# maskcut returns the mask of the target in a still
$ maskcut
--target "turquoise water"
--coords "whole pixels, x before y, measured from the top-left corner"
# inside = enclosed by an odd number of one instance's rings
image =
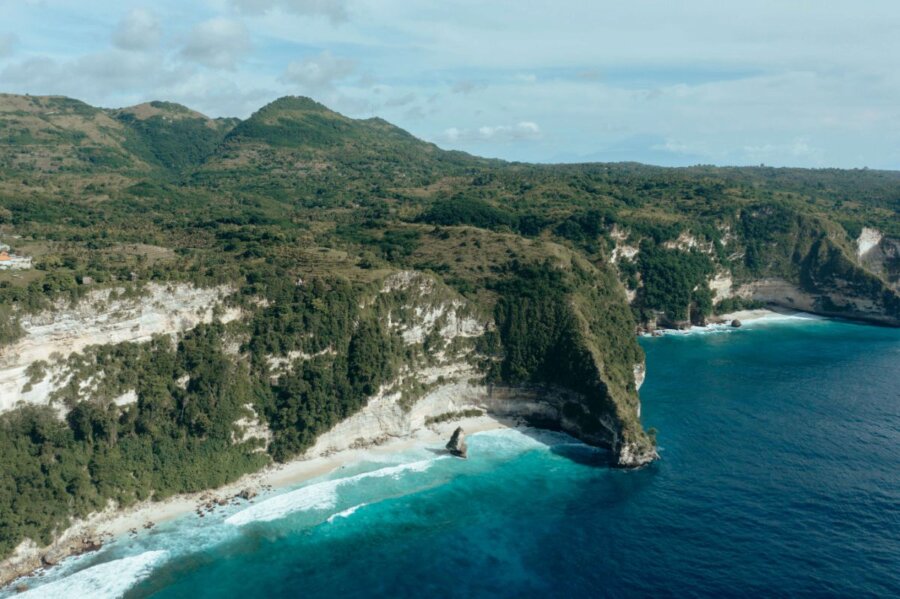
[[[789,320],[726,332],[644,339],[650,373],[642,391],[644,422],[658,429],[662,461],[637,472],[606,469],[602,453],[556,433],[501,431],[472,436],[469,461],[445,458],[425,449],[409,452],[390,462],[361,464],[307,484],[204,519],[184,518],[70,563],[47,578],[44,596],[212,597],[531,596],[899,596],[900,587],[900,331],[821,320]]]

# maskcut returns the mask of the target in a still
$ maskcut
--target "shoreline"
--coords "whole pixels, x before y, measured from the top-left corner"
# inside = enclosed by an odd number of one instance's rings
[[[693,325],[684,329],[668,328],[660,328],[650,332],[643,332],[641,336],[650,337],[672,335],[687,335],[720,331],[738,330],[743,327],[773,322],[799,319],[812,321],[819,320],[827,320],[827,317],[797,310],[774,308],[761,308],[755,309],[741,310],[709,317],[707,325]],[[733,326],[734,321],[738,321],[740,326]]]
[[[218,488],[192,493],[176,495],[161,501],[146,500],[123,509],[112,506],[85,519],[75,521],[50,547],[38,547],[34,542],[24,541],[2,566],[10,570],[0,572],[0,589],[6,588],[22,577],[39,574],[46,568],[51,568],[68,558],[99,550],[106,542],[194,513],[199,517],[219,507],[238,500],[250,503],[260,494],[291,487],[312,479],[326,475],[348,465],[365,461],[374,456],[396,454],[416,447],[446,444],[456,427],[461,426],[467,435],[512,427],[488,415],[482,415],[435,423],[415,430],[403,437],[393,437],[382,443],[330,453],[326,452],[311,456],[307,455],[283,464],[273,464],[255,473],[247,474],[235,481]]]
[[[259,471],[244,475],[235,481],[218,488],[173,496],[161,501],[146,500],[122,509],[112,505],[81,520],[74,520],[50,546],[40,547],[29,539],[22,543],[0,566],[0,590],[8,589],[20,578],[37,575],[69,558],[98,550],[106,543],[193,513],[200,518],[219,507],[239,502],[251,503],[258,495],[298,485],[311,479],[326,475],[348,465],[366,461],[375,456],[395,454],[417,447],[444,446],[457,426],[462,426],[467,435],[493,430],[518,427],[520,421],[499,420],[486,414],[475,417],[467,417],[420,426],[403,435],[384,436],[364,445],[347,444],[347,440],[358,439],[357,432],[333,430],[323,435],[336,434],[343,444],[344,449],[334,450],[318,442],[302,456],[283,464],[271,464]],[[828,318],[794,310],[765,308],[732,312],[711,317],[707,326],[693,326],[687,329],[658,329],[642,336],[688,335],[737,330],[746,325],[793,319],[819,320]],[[739,320],[742,327],[732,327],[732,320]]]

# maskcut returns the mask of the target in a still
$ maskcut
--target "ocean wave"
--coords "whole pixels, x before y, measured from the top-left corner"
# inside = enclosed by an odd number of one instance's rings
[[[369,504],[367,503],[362,503],[334,514],[327,518],[327,522],[332,523],[336,520],[340,518],[347,518],[354,514],[357,510]]]
[[[798,323],[803,322],[807,323],[816,322],[828,322],[831,320],[827,317],[804,312],[797,312],[795,313],[774,313],[761,318],[750,320],[743,324],[744,327],[750,327],[769,324],[791,322]]]
[[[164,561],[169,552],[164,551],[149,551],[136,556],[115,560],[84,569],[66,577],[25,592],[16,596],[31,599],[81,599],[85,598],[98,599],[112,599],[121,597],[133,586],[146,578]]]
[[[772,313],[764,316],[743,321],[742,327],[732,327],[730,323],[720,323],[701,326],[692,326],[687,329],[658,329],[658,334],[664,336],[688,336],[732,333],[744,329],[775,324],[794,324],[820,322],[828,322],[828,318],[804,312],[794,313]],[[643,337],[654,337],[652,333],[642,333]]]
[[[396,465],[348,477],[315,483],[269,499],[235,514],[225,520],[226,523],[236,526],[241,526],[255,522],[266,522],[283,518],[292,512],[330,509],[336,507],[338,496],[338,489],[342,486],[353,484],[365,479],[389,477],[397,478],[404,473],[413,472],[423,472],[429,469],[434,462],[447,456]]]
[[[730,324],[722,323],[712,324],[702,326],[692,326],[686,329],[658,329],[653,333],[644,333],[641,335],[645,337],[666,336],[686,336],[716,334],[731,333],[739,330],[739,328],[732,327]],[[759,319],[751,322],[757,322],[764,319]],[[747,326],[751,323],[748,322],[742,326]]]
[[[483,454],[493,453],[506,455],[511,454],[517,454],[536,449],[544,449],[566,443],[580,443],[572,437],[564,433],[541,429],[530,428],[523,430],[508,428],[476,433],[469,437],[470,450]]]

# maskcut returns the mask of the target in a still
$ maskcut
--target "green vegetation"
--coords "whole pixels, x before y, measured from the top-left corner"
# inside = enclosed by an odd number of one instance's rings
[[[28,315],[78,303],[92,290],[113,288],[116,296],[139,297],[147,283],[187,282],[202,287],[227,284],[237,290],[228,302],[245,310],[241,321],[200,326],[178,340],[104,346],[28,369],[34,384],[62,367],[72,378],[53,393],[54,407],[67,409],[65,421],[52,409],[23,408],[0,415],[0,555],[28,536],[45,542],[71,518],[105,506],[217,486],[273,460],[287,460],[309,448],[321,433],[361,408],[369,396],[395,383],[404,366],[429,364],[435,354],[476,347],[470,358],[491,383],[551,386],[566,396],[565,416],[591,442],[649,450],[655,441],[640,426],[633,369],[643,358],[634,333],[639,325],[657,320],[678,324],[758,303],[731,298],[714,305],[708,282],[715,273],[728,273],[737,284],[778,277],[812,294],[846,293],[860,305],[870,304],[887,317],[900,319],[897,271],[870,272],[853,257],[855,240],[864,225],[900,238],[900,172],[699,167],[671,170],[634,164],[513,165],[440,150],[379,119],[351,120],[303,97],[276,101],[244,121],[209,119],[178,105],[160,102],[119,110],[101,110],[69,99],[4,96],[0,111],[0,240],[35,258],[33,271],[0,271],[0,349],[20,339]],[[403,270],[423,271],[442,298],[495,325],[478,339],[448,342],[433,332],[415,346],[404,344],[387,319],[412,321],[420,297],[408,289],[380,293],[386,277]],[[242,439],[236,421],[257,418],[269,427],[272,443]],[[428,389],[419,380],[397,386],[406,408]],[[820,311],[853,315],[851,304],[832,305],[822,298]],[[120,407],[112,400],[133,390],[138,402]]]
[[[657,310],[662,312],[669,321],[699,320],[712,313],[712,296],[706,281],[714,272],[713,264],[709,256],[695,249],[688,251],[662,248],[646,240],[641,246],[638,263],[641,276],[644,283],[639,292],[638,304],[640,312],[641,320],[649,320],[648,310]]]
[[[482,228],[491,229],[513,226],[515,219],[511,214],[476,198],[457,197],[453,199],[436,202],[428,211],[421,216],[421,222],[444,226],[457,225],[469,225]]]
[[[0,416],[0,449],[3,476],[0,485],[0,553],[6,554],[27,536],[47,544],[55,531],[66,525],[70,516],[82,516],[105,507],[108,498],[125,505],[150,497],[161,499],[177,493],[196,491],[224,484],[267,463],[266,455],[255,451],[261,443],[257,440],[234,444],[231,439],[235,420],[245,415],[244,401],[249,393],[248,373],[232,364],[221,350],[222,329],[218,326],[201,326],[185,336],[177,348],[164,338],[141,347],[130,345],[105,349],[93,358],[94,367],[104,367],[118,357],[121,365],[108,371],[124,377],[122,384],[136,386],[140,401],[123,409],[111,404],[82,401],[73,406],[63,423],[51,408],[24,408]],[[183,390],[174,382],[184,374],[191,380]]]
[[[200,118],[184,118],[173,121],[159,115],[146,119],[138,119],[129,114],[123,114],[118,118],[135,132],[137,138],[133,146],[136,152],[149,161],[157,162],[166,168],[179,169],[198,164],[213,152],[224,138],[225,132],[212,127],[207,120]]]

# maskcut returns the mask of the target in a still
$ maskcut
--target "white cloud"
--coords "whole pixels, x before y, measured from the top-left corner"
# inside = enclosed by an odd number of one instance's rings
[[[239,11],[250,14],[264,14],[277,9],[283,12],[300,15],[319,16],[325,16],[335,22],[345,21],[348,17],[347,0],[230,0],[230,4]]]
[[[759,145],[748,145],[743,148],[746,155],[746,160],[753,163],[783,163],[786,158],[794,163],[801,162],[805,164],[818,165],[822,163],[823,155],[822,150],[811,145],[806,139],[797,138],[789,142],[783,143],[767,143]]]
[[[113,34],[113,42],[116,47],[126,50],[139,51],[149,50],[159,45],[162,33],[159,21],[153,13],[144,9],[137,8],[132,10],[122,18]]]
[[[211,68],[234,70],[237,64],[247,53],[251,47],[249,32],[241,22],[218,17],[200,23],[193,28],[181,53],[184,58]]]
[[[455,126],[444,130],[443,135],[444,140],[452,143],[477,141],[486,142],[492,141],[505,142],[531,140],[539,139],[543,133],[537,123],[530,121],[523,121],[513,125],[483,126],[476,129],[462,129]]]
[[[346,79],[354,73],[357,65],[354,61],[332,55],[329,51],[324,51],[319,55],[290,63],[281,78],[282,81],[298,88],[304,93],[317,94],[333,90],[336,83]]]
[[[135,98],[177,100],[214,115],[244,115],[278,95],[304,92],[353,117],[382,116],[420,136],[473,152],[518,160],[545,161],[592,157],[608,160],[642,160],[666,164],[719,163],[900,167],[900,103],[900,74],[892,58],[900,54],[900,8],[895,0],[869,0],[864,11],[849,0],[834,0],[826,10],[811,10],[807,3],[759,0],[742,8],[739,20],[728,3],[694,0],[656,6],[648,13],[643,4],[589,0],[533,0],[513,11],[503,2],[424,0],[155,0],[102,0],[74,4],[65,0],[1,0],[2,30],[22,37],[18,48],[0,38],[0,82],[3,91],[66,94],[100,105],[115,106]],[[133,7],[143,5],[157,12],[165,39],[183,40],[175,46],[136,39],[146,28],[124,36]],[[201,25],[188,37],[192,25],[214,16],[226,17]],[[518,123],[540,124],[536,131]],[[418,99],[404,104],[410,92]],[[113,22],[104,32],[97,25]]]
[[[34,94],[62,94],[96,102],[106,94],[124,96],[141,89],[164,88],[189,75],[189,71],[183,68],[167,68],[157,56],[112,49],[107,51],[83,56],[70,61],[60,61],[44,56],[31,57],[9,65],[0,72],[0,80],[17,90]]]

